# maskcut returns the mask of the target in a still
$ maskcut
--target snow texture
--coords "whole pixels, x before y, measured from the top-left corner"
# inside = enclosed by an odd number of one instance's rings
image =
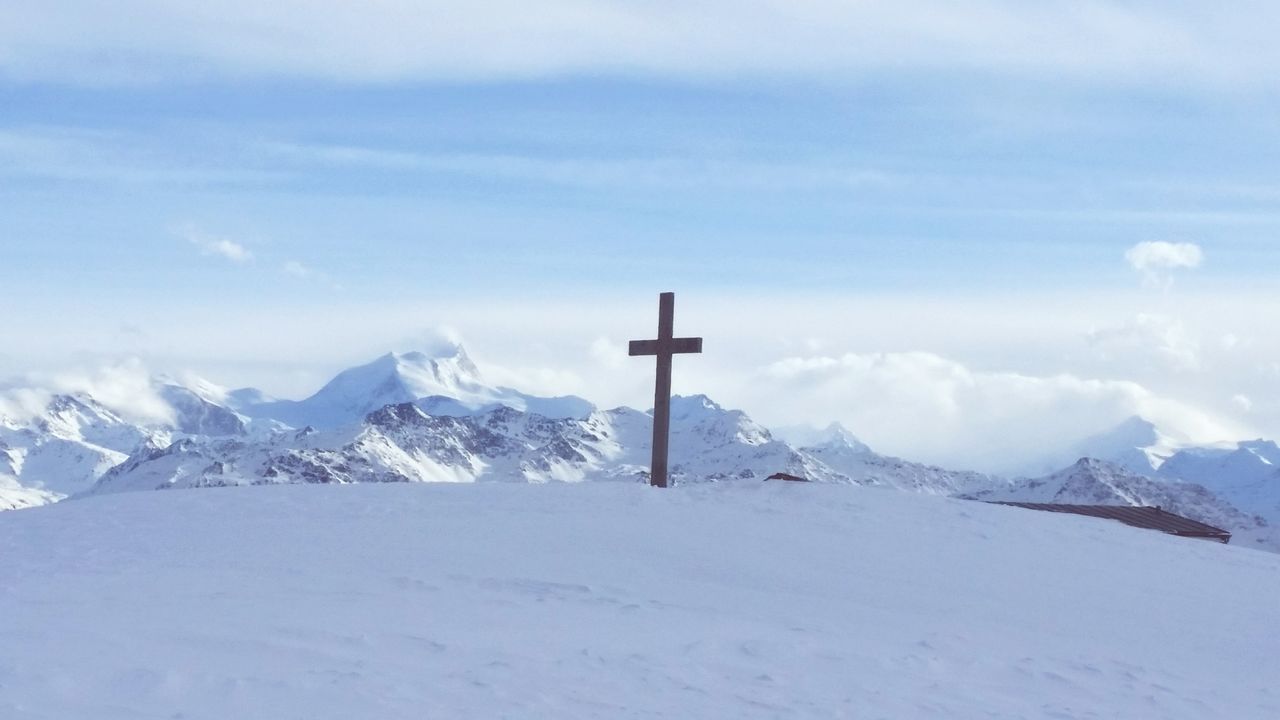
[[[316,720],[454,718],[882,718],[891,719],[1280,718],[1280,657],[1275,646],[1280,556],[1129,528],[1114,522],[846,485],[806,483],[727,483],[658,490],[636,483],[490,485],[433,484],[282,486],[180,493],[131,493],[83,498],[0,517],[0,716],[10,720],[181,718],[185,720]]]

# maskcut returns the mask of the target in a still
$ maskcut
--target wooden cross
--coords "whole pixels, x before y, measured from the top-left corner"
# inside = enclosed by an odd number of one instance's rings
[[[673,338],[674,292],[660,293],[658,336],[656,340],[634,340],[629,343],[629,356],[656,355],[657,376],[655,389],[651,474],[650,485],[657,487],[667,487],[672,358],[673,354],[702,353],[702,337]]]

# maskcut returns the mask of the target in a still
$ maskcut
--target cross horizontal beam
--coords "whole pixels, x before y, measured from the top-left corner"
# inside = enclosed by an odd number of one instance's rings
[[[645,356],[649,355],[701,353],[703,339],[698,337],[690,338],[677,338],[650,340],[634,340],[629,342],[629,356]]]

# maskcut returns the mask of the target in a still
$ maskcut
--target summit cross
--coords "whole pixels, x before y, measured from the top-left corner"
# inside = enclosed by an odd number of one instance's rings
[[[629,343],[629,356],[656,356],[656,380],[654,405],[652,455],[650,483],[653,487],[668,487],[668,446],[669,436],[672,358],[674,354],[702,353],[702,337],[673,338],[674,292],[660,293],[658,335],[655,340],[634,340]]]

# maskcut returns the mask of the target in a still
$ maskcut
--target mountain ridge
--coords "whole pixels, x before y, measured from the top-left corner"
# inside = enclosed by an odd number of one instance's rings
[[[652,412],[623,407],[603,410],[577,397],[544,398],[486,384],[463,347],[453,344],[435,358],[419,352],[389,353],[341,372],[310,397],[300,401],[278,400],[250,388],[228,391],[206,381],[156,378],[152,385],[171,410],[169,421],[147,426],[132,424],[87,395],[55,395],[30,423],[0,422],[0,482],[6,491],[0,507],[24,507],[72,496],[146,490],[291,483],[440,482],[512,481],[533,483],[599,481],[645,482],[650,458]],[[706,395],[672,397],[671,478],[676,484],[750,481],[781,471],[820,483],[841,483],[926,494],[972,497],[1018,494],[1074,468],[1092,476],[1093,491],[1109,502],[1142,503],[1154,497],[1171,506],[1185,506],[1195,519],[1230,523],[1235,532],[1262,532],[1232,501],[1251,512],[1261,503],[1264,517],[1280,513],[1271,463],[1280,461],[1280,448],[1262,441],[1237,447],[1234,455],[1215,449],[1184,449],[1162,458],[1163,469],[1150,468],[1151,447],[1171,445],[1154,424],[1136,417],[1092,439],[1092,448],[1119,455],[1119,467],[1078,462],[1034,480],[1016,480],[974,472],[952,470],[879,454],[837,422],[820,429],[790,428],[777,435],[740,410],[724,408]],[[1202,475],[1223,462],[1243,468],[1234,482],[1185,483],[1173,474]],[[1146,472],[1121,472],[1127,460],[1137,462]]]

